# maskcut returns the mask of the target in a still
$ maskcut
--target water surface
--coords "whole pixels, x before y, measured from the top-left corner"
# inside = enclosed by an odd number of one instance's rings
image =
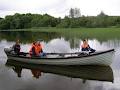
[[[102,72],[106,73],[104,74],[99,74],[99,79],[96,75],[98,74],[93,74],[94,70],[90,70],[90,68],[94,68],[95,67],[90,67],[87,69],[83,67],[73,67],[70,70],[68,69],[72,67],[66,67],[66,69],[59,67],[50,67],[49,65],[49,68],[44,66],[38,68],[41,70],[41,74],[38,79],[35,78],[31,72],[31,68],[35,70],[35,66],[31,66],[22,67],[21,77],[18,77],[18,75],[15,71],[15,64],[18,68],[19,64],[20,63],[10,63],[13,65],[9,66],[6,66],[7,58],[7,57],[4,52],[4,48],[6,47],[10,47],[15,43],[14,41],[18,38],[20,39],[21,43],[21,51],[29,52],[30,47],[33,40],[42,39],[43,39],[42,43],[44,46],[44,51],[47,52],[76,52],[80,51],[80,46],[82,42],[81,38],[76,36],[72,38],[73,37],[70,37],[64,36],[59,33],[50,33],[44,32],[40,33],[36,32],[11,32],[13,33],[7,32],[0,32],[0,90],[41,90],[39,89],[46,90],[94,90],[120,90],[120,64],[119,57],[120,59],[120,39],[118,38],[112,38],[105,40],[101,40],[97,38],[88,38],[88,43],[89,41],[90,46],[97,50],[102,50],[114,48],[115,50],[115,54],[112,65],[106,68],[112,68],[112,71],[108,69],[108,73],[105,68],[99,67]],[[113,78],[112,77],[111,74],[113,70],[113,76],[114,80],[113,83],[108,81]],[[93,79],[97,78],[97,79],[95,80],[87,80],[84,84],[83,81],[85,78],[88,79]],[[104,79],[106,79],[104,75],[106,75],[111,76],[106,80]],[[96,72],[94,73],[99,72],[99,70],[99,69],[94,71]],[[79,77],[75,74],[73,74],[78,72]],[[72,69],[74,72],[75,73],[71,73],[70,73]],[[20,64],[20,66],[24,66],[24,64]],[[90,72],[86,71],[89,69]],[[56,70],[60,72],[53,71]],[[79,72],[82,71],[83,69],[83,72]],[[83,76],[80,75],[84,74],[83,75]],[[91,76],[93,75],[94,77]]]

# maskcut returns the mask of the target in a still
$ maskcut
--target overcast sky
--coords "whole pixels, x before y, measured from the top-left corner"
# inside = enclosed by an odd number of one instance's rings
[[[101,12],[99,11],[103,11],[108,15],[116,16],[120,15],[120,0],[0,0],[0,17],[4,17],[6,15],[13,15],[15,13],[32,13],[43,14],[47,13],[53,16],[58,17],[64,17],[64,16],[69,14],[69,9],[72,8],[80,8],[81,14],[87,16],[87,15],[90,16],[95,16]]]

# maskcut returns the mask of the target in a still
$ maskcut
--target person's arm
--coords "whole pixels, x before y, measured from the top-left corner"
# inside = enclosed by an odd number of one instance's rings
[[[19,53],[21,48],[19,44],[18,47]]]
[[[36,55],[35,48],[33,46],[32,51],[33,55]]]
[[[43,49],[41,49],[41,53],[43,53]]]
[[[13,51],[15,47],[15,43],[12,47],[12,49]]]
[[[88,48],[90,48],[90,45],[88,43]]]

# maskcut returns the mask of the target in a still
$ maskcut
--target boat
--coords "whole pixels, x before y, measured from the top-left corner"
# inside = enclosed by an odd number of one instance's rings
[[[109,66],[103,66],[93,65],[89,65],[73,66],[66,66],[50,65],[42,65],[30,64],[23,62],[22,62],[11,60],[8,59],[6,63],[6,66],[12,68],[18,76],[19,77],[21,77],[21,72],[24,75],[22,72],[22,70],[26,69],[31,70],[29,71],[35,70],[39,72],[44,73],[45,74],[39,74],[42,75],[47,74],[45,73],[53,74],[61,76],[64,76],[69,78],[73,78],[82,79],[84,84],[86,82],[84,81],[90,80],[101,81],[114,82],[114,78],[112,68]],[[39,76],[38,78],[40,78]]]
[[[85,53],[81,52],[71,53],[46,53],[46,55],[49,55],[46,57],[30,57],[29,55],[23,56],[25,55],[18,55],[10,53],[10,52],[9,48],[5,48],[4,50],[8,58],[9,59],[22,62],[29,63],[38,64],[42,65],[40,64],[53,65],[102,65],[107,66],[111,65],[111,64],[113,60],[114,53],[114,49],[107,50],[103,51],[97,51],[93,53]],[[50,55],[56,55],[56,57],[48,57]]]

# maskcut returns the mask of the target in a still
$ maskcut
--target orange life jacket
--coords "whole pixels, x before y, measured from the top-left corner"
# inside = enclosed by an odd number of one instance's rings
[[[42,45],[40,44],[39,43],[36,47],[36,54],[39,55],[41,53],[42,49]]]
[[[87,44],[82,44],[82,46],[80,47],[85,48],[89,48],[89,45]]]

